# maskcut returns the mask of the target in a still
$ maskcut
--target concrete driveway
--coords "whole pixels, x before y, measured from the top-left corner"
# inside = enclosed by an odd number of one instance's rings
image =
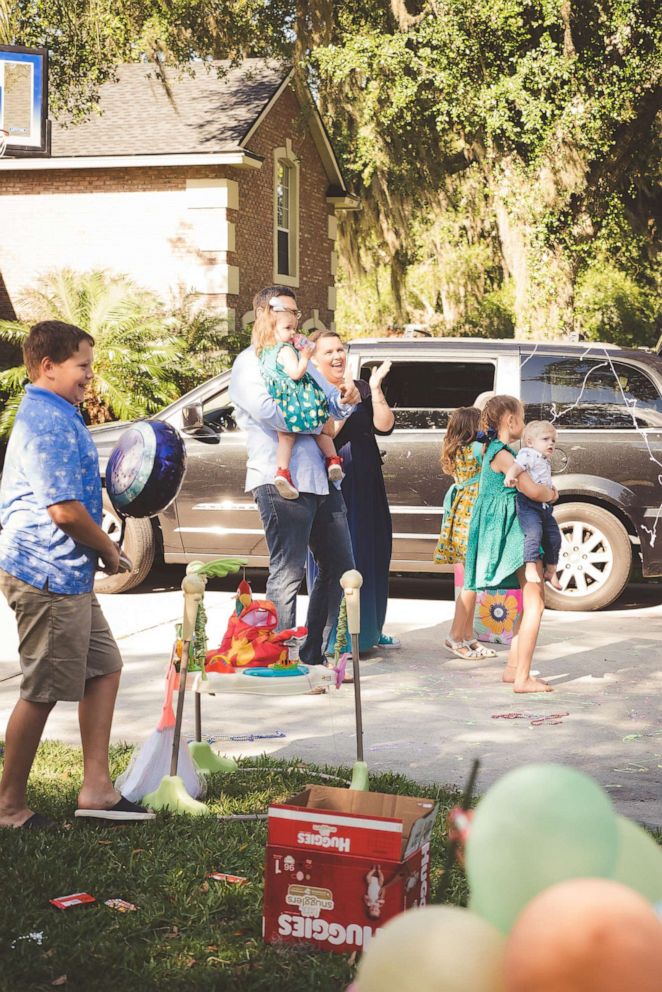
[[[503,657],[489,663],[467,663],[451,657],[441,648],[453,610],[453,589],[449,577],[394,578],[386,628],[403,640],[402,650],[367,654],[361,662],[365,757],[371,769],[401,772],[423,782],[464,784],[473,757],[481,758],[479,792],[511,768],[530,761],[560,761],[586,771],[605,787],[620,812],[662,829],[662,584],[633,585],[611,610],[590,614],[546,612],[535,665],[556,690],[544,696],[517,696],[499,680]],[[351,764],[355,756],[354,699],[351,685],[321,696],[270,697],[235,694],[203,699],[203,735],[217,738],[216,748],[233,756],[262,753],[320,763]],[[164,674],[173,638],[173,625],[181,616],[183,568],[171,567],[154,572],[147,583],[134,593],[100,599],[124,656],[125,668],[113,730],[113,741],[141,742],[156,725],[160,712]],[[3,599],[0,603],[0,737],[18,693],[17,646],[12,614]],[[206,598],[210,647],[220,642],[231,608],[236,579],[211,581]],[[73,744],[78,741],[74,704],[62,703],[51,713],[46,736]],[[186,708],[185,733],[193,734],[193,707],[190,698]],[[254,593],[263,592],[264,573],[254,573]],[[227,739],[254,734],[267,735],[252,742]],[[300,621],[305,618],[306,598],[299,601]]]

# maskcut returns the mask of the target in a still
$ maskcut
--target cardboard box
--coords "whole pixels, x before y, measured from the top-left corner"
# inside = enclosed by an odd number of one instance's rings
[[[430,837],[438,809],[431,799],[366,793],[311,784],[286,803],[269,807],[265,878],[263,932],[266,943],[311,944],[325,950],[344,954],[363,949],[378,929],[394,916],[408,908],[428,902]]]
[[[477,592],[474,620],[474,628],[479,641],[509,645],[512,641],[514,625],[521,614],[523,606],[522,590],[518,587],[514,588],[483,589]],[[456,599],[463,585],[464,565],[454,565],[455,593]]]

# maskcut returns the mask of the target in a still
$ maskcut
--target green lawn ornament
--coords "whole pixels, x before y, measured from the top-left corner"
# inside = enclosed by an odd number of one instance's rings
[[[187,568],[187,573],[181,584],[184,595],[184,612],[182,628],[182,653],[179,677],[179,686],[170,771],[170,775],[164,776],[156,790],[143,796],[143,804],[155,810],[168,810],[175,813],[186,813],[192,815],[207,815],[211,812],[206,805],[190,796],[181,777],[177,774],[182,723],[191,645],[198,625],[199,611],[202,606],[206,582],[209,575],[222,576],[238,571],[244,562],[238,559],[221,559],[209,563],[193,562]],[[200,620],[204,624],[204,612]],[[204,673],[204,653],[202,669]]]
[[[196,767],[203,774],[215,772],[234,773],[238,768],[237,762],[232,758],[220,755],[212,749],[209,743],[201,740],[201,706],[200,693],[209,693],[210,689],[205,664],[207,648],[206,623],[206,613],[201,602],[196,620],[196,648],[195,653],[196,667],[201,671],[198,690],[194,693],[195,721],[195,740],[189,743],[189,749]],[[205,563],[199,561],[191,562],[187,567],[187,574],[221,577],[238,572],[245,563],[243,559],[221,559]]]

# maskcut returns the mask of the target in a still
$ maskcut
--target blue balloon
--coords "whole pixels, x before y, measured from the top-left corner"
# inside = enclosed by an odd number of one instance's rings
[[[163,511],[176,498],[184,477],[186,466],[186,454],[183,440],[178,431],[168,423],[159,420],[137,421],[125,431],[111,452],[106,469],[106,488],[112,504],[120,515],[132,517],[151,517]]]
[[[656,904],[653,908],[656,913],[662,922],[662,900]]]

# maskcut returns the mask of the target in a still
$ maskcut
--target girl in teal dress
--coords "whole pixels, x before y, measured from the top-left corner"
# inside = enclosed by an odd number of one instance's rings
[[[314,436],[324,456],[328,477],[333,483],[343,479],[341,460],[337,455],[333,439],[335,432],[333,420],[330,416],[325,393],[307,370],[308,363],[316,346],[304,336],[296,333],[296,326],[278,325],[271,312],[280,306],[277,300],[271,300],[269,310],[258,315],[253,328],[252,339],[267,389],[279,408],[286,422],[287,432],[278,431],[277,468],[273,483],[281,496],[287,499],[298,499],[299,492],[289,470],[291,456],[297,433],[310,432],[322,425],[322,433]]]
[[[478,497],[473,510],[468,538],[464,580],[465,588],[474,590],[508,585],[510,576],[515,572],[523,590],[523,610],[519,625],[513,637],[503,680],[512,684],[515,692],[532,692],[551,691],[551,687],[529,674],[544,607],[544,582],[526,582],[524,555],[524,536],[517,517],[515,500],[516,488],[504,486],[505,474],[515,460],[515,453],[510,445],[521,437],[524,429],[524,410],[519,400],[512,396],[498,395],[487,401],[481,417],[482,434],[477,435],[485,444]],[[552,502],[558,497],[555,489],[534,483],[524,471],[517,479],[517,488],[531,499],[542,502]]]

